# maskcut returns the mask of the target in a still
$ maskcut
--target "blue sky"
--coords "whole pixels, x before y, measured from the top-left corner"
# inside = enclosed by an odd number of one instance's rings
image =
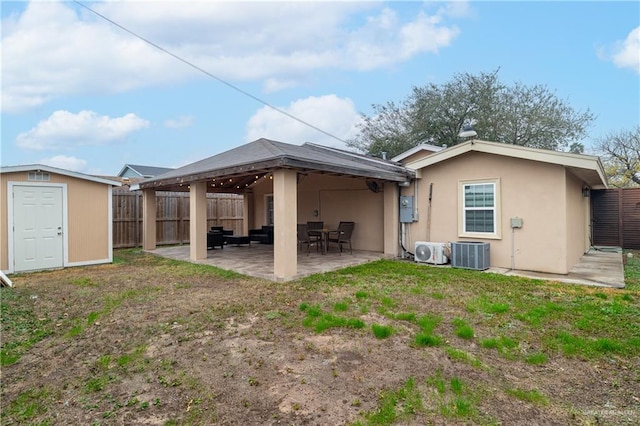
[[[414,86],[448,82],[455,73],[490,72],[500,68],[499,77],[503,83],[543,84],[578,110],[590,109],[597,117],[584,143],[590,153],[592,141],[609,133],[640,126],[640,2],[614,2],[362,2],[268,2],[86,1],[86,5],[230,84],[337,137],[333,139],[282,114],[150,46],[70,1],[2,2],[2,97],[1,164],[5,166],[40,163],[91,174],[116,175],[125,163],[177,167],[216,154],[261,137],[297,144],[308,141],[337,147],[356,133],[361,114],[372,114],[372,105],[404,100]]]

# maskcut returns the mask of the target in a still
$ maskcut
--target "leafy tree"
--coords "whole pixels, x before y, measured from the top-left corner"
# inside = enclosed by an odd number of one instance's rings
[[[595,117],[588,110],[584,112],[577,111],[543,85],[527,86],[519,83],[509,86],[499,81],[497,70],[491,73],[481,73],[477,75],[466,73],[455,75],[452,80],[441,85],[429,84],[424,87],[413,87],[412,93],[400,103],[389,102],[382,105],[373,105],[374,113],[371,117],[365,115],[357,136],[348,142],[349,146],[372,155],[380,156],[382,152],[387,152],[389,156],[394,156],[421,143],[452,146],[460,142],[458,135],[464,125],[472,124],[480,139],[532,147],[556,150],[565,149],[573,142],[572,149],[580,148],[575,143],[586,136],[586,130]]]
[[[611,133],[597,141],[596,147],[601,153],[604,160],[605,171],[611,186],[620,187],[631,187],[640,185],[640,126],[637,126],[633,129]]]

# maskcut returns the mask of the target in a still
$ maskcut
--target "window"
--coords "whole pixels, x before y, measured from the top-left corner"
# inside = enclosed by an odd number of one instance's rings
[[[459,223],[460,236],[472,236],[488,238],[500,238],[499,213],[499,180],[495,180],[467,182],[461,182],[460,186],[461,196],[461,217]]]
[[[274,223],[274,198],[272,194],[265,196],[265,202],[266,220],[266,224],[269,225],[273,225]]]
[[[34,171],[32,172],[28,172],[28,181],[50,181],[50,177],[49,173],[45,172],[38,171]]]

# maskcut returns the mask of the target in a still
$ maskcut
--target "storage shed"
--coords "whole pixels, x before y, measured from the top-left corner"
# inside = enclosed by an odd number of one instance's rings
[[[0,269],[6,273],[11,273],[106,263],[112,262],[112,188],[122,184],[107,179],[43,165],[25,165],[0,168]]]

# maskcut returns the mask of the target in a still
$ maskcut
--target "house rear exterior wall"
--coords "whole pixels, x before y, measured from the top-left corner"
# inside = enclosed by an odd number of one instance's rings
[[[513,261],[515,269],[556,273],[568,273],[568,267],[576,258],[574,243],[579,223],[569,229],[567,222],[567,187],[575,188],[575,181],[567,185],[565,169],[561,166],[476,152],[470,152],[423,169],[418,194],[419,221],[409,225],[407,249],[413,251],[413,242],[428,239],[435,242],[470,241],[490,242],[491,267],[512,268],[512,241],[514,246]],[[463,238],[458,233],[458,215],[462,213],[458,193],[461,180],[499,179],[501,221],[499,225],[501,234],[499,239]],[[509,219],[516,217],[523,218],[523,227],[512,232]],[[429,219],[429,183],[433,183],[431,214]],[[413,195],[413,188],[404,188],[403,195]],[[571,257],[567,255],[569,238],[572,240]],[[571,209],[573,217],[580,207],[576,206]],[[430,231],[426,228],[430,221]]]
[[[380,192],[375,193],[368,189],[364,179],[323,176],[315,174],[310,174],[300,179],[297,186],[297,223],[305,223],[309,221],[323,221],[326,228],[336,229],[340,221],[352,221],[356,223],[352,237],[352,245],[354,249],[377,251],[382,252],[384,248],[384,199],[382,185]],[[251,213],[254,219],[254,228],[265,224],[265,195],[273,193],[272,183],[266,182],[257,184],[253,188],[253,209]],[[317,209],[318,216],[313,215]]]
[[[583,182],[567,171],[566,174],[566,193],[567,207],[566,212],[567,242],[567,271],[571,269],[573,265],[577,263],[584,253],[588,251],[590,244],[589,238],[590,234],[590,213],[589,198],[582,195]]]
[[[109,185],[61,175],[50,173],[50,179],[47,183],[58,183],[67,185],[67,197],[68,229],[65,230],[68,244],[68,266],[110,262],[112,259],[109,210],[110,212],[111,192]],[[1,192],[0,200],[1,204],[0,209],[1,220],[0,227],[0,270],[9,270],[8,257],[9,244],[8,237],[8,201],[7,186],[8,182],[28,182],[28,172],[4,173],[0,177]]]

